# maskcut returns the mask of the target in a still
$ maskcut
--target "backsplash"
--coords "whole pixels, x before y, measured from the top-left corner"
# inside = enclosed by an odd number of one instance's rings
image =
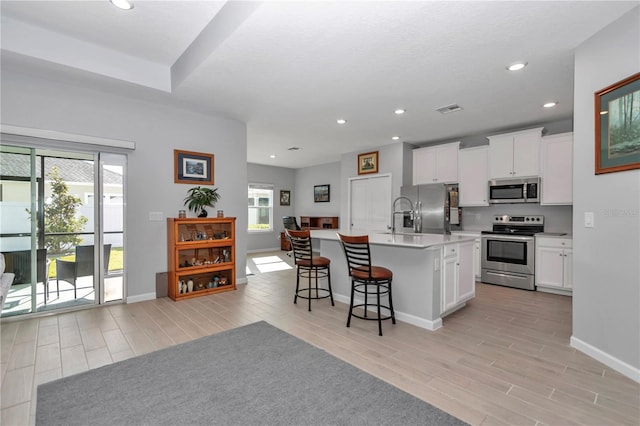
[[[487,207],[462,207],[462,224],[463,230],[490,230],[492,227],[493,216],[506,214],[513,215],[543,215],[545,219],[545,232],[559,232],[572,233],[572,206],[541,206],[535,203],[529,204],[511,204],[491,205]]]

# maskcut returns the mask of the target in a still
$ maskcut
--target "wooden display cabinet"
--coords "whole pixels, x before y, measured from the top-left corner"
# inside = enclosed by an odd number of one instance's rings
[[[219,218],[167,218],[168,250],[168,295],[173,301],[236,289],[235,262],[235,218],[231,217]],[[184,291],[182,283],[187,284],[189,280],[193,281],[193,287]]]

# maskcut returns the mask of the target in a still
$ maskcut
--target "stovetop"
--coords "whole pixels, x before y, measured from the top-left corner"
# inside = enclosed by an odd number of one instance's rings
[[[520,216],[503,215],[499,216],[495,216],[493,220],[493,229],[490,231],[482,231],[482,234],[514,235],[523,236],[532,236],[537,233],[544,232],[544,216],[540,215],[526,215]]]

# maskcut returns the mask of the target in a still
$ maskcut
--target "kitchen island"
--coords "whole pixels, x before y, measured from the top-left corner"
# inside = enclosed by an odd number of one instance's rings
[[[372,264],[386,267],[393,271],[393,301],[396,319],[433,331],[441,327],[443,317],[465,306],[466,301],[475,296],[475,278],[473,268],[474,237],[454,235],[432,234],[397,234],[349,230],[311,230],[311,237],[319,241],[320,255],[331,259],[332,289],[336,300],[349,304],[351,283],[348,274],[345,256],[336,232],[346,235],[368,235],[371,249]]]

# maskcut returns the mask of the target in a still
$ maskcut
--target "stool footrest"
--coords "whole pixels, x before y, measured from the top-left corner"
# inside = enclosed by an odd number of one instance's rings
[[[328,298],[332,296],[331,291],[327,289],[321,288],[316,289],[314,288],[308,289],[310,288],[302,288],[304,289],[299,289],[297,292],[297,297],[305,299],[321,299]],[[326,292],[326,295],[322,295],[318,294],[320,292]],[[311,295],[311,292],[316,292],[315,296]],[[308,293],[307,295],[301,294],[303,293]]]

